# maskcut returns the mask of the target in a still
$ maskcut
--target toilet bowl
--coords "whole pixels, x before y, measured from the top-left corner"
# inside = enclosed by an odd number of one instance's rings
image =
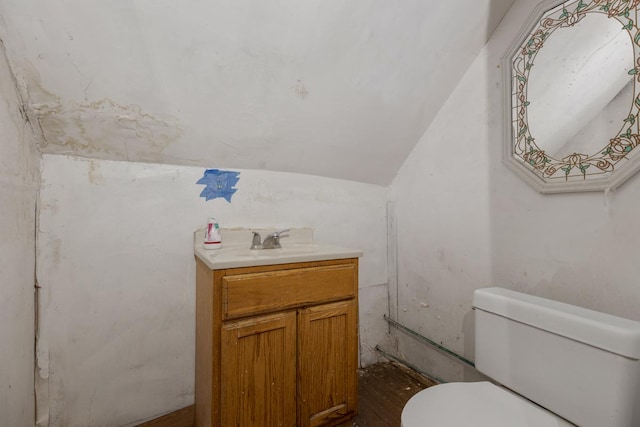
[[[473,383],[448,383],[430,387],[416,394],[408,401],[403,410],[401,420],[401,427],[429,427],[434,426],[445,427],[568,427],[574,425],[531,402],[503,388],[488,382],[477,382]]]
[[[577,425],[583,427],[640,427],[640,322],[630,320],[559,302],[500,288],[485,288],[474,291],[473,303],[475,323],[475,367],[494,382],[451,383],[432,386],[413,396],[404,407],[401,418],[402,427],[561,427]]]

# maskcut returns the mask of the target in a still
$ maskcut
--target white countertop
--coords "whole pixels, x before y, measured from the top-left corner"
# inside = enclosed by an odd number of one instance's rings
[[[280,240],[282,249],[266,249],[254,250],[250,249],[254,230],[260,234],[263,240],[269,234],[275,231],[274,229],[221,229],[222,243],[222,249],[205,249],[203,243],[204,229],[199,230],[194,233],[194,254],[212,270],[231,268],[280,264],[299,262],[318,261],[362,257],[363,253],[361,250],[330,245],[314,243],[312,228],[297,228],[283,234]]]

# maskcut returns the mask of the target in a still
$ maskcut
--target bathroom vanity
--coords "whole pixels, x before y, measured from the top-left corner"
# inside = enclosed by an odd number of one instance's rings
[[[355,415],[357,410],[358,324],[357,317],[358,257],[362,255],[361,251],[298,242],[282,249],[250,251],[247,245],[228,245],[219,250],[211,251],[200,249],[196,239],[196,385],[195,394],[196,426],[242,426],[265,425],[300,426],[327,426],[340,424]]]

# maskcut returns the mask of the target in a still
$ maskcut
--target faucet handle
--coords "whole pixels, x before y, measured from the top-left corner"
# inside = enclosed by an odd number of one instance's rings
[[[253,236],[251,248],[249,249],[262,249],[261,237],[259,233],[255,232],[253,232]]]
[[[280,238],[283,233],[290,231],[289,229],[286,229],[273,232],[266,237],[262,245],[262,249],[277,249],[281,248],[280,242]]]
[[[285,229],[277,231],[276,231],[271,234],[271,236],[278,238],[279,238],[281,234],[285,233],[290,231],[290,229]]]

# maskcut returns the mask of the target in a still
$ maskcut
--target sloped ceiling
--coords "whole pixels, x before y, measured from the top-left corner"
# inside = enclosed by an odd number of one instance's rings
[[[64,0],[0,0],[0,31],[30,119],[42,133],[41,150],[46,153],[75,155],[93,158],[232,168],[263,169],[305,173],[387,185],[514,0],[413,0],[391,1],[297,0]]]

